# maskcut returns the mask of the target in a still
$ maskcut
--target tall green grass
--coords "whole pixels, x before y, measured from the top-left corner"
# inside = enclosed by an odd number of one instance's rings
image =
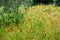
[[[18,20],[16,20],[20,22],[18,25],[18,26],[16,26],[14,21],[11,21],[10,27],[7,27],[5,26],[7,28],[2,28],[2,29],[0,28],[0,40],[60,40],[60,25],[59,24],[60,24],[60,7],[55,7],[55,6],[49,5],[49,6],[45,6],[44,4],[42,7],[41,5],[33,6],[33,7],[29,7],[29,9],[25,10],[24,7],[21,8],[19,8],[19,13],[18,16],[14,14],[11,16],[12,17],[12,19],[16,19],[16,16]],[[20,17],[20,13],[24,14],[23,19],[21,19],[21,17]],[[10,16],[8,16],[8,18],[10,18]],[[5,14],[4,17],[5,17]],[[8,26],[8,23],[7,23]],[[22,9],[20,10],[20,9]],[[10,14],[9,14],[10,15]],[[7,16],[6,16],[7,17]],[[21,19],[21,20],[20,19]],[[20,20],[20,21],[19,20]],[[3,27],[3,26],[2,27]]]

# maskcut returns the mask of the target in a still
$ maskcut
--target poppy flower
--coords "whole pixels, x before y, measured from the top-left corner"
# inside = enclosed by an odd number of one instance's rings
[[[9,27],[8,32],[14,32],[14,31],[11,27],[10,29]]]
[[[19,31],[22,32],[22,29]]]
[[[2,26],[4,26],[4,22],[2,22]]]
[[[32,33],[32,30],[28,31],[31,33]]]

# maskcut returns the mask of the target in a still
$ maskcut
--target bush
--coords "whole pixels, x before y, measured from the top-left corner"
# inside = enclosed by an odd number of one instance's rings
[[[57,6],[60,6],[60,0],[57,0],[56,3]]]
[[[3,26],[8,27],[10,26],[10,24],[16,25],[16,26],[21,23],[25,21],[23,19],[24,15],[23,17],[24,14],[20,13],[16,15],[17,14],[12,13],[8,14],[9,13],[5,13],[2,15],[0,15],[0,27],[5,27]]]
[[[0,0],[0,6],[2,6],[2,0]]]
[[[53,3],[53,0],[33,0],[33,3],[36,4],[49,4]]]

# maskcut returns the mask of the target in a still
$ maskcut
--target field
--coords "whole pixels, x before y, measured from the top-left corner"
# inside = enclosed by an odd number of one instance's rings
[[[24,13],[24,22],[20,24],[17,25],[19,26],[15,26],[12,24],[8,27],[4,28],[2,28],[4,27],[0,28],[0,40],[60,40],[60,7],[56,7],[53,5],[45,6],[47,5],[43,6],[45,5],[39,5],[30,7],[26,10],[22,7],[21,10],[19,10],[20,13]]]

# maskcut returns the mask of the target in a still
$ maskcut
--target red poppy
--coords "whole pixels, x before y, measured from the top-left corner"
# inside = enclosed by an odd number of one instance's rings
[[[11,27],[10,29],[9,27],[8,32],[14,32],[14,31]]]
[[[2,22],[2,26],[4,26],[4,22]]]
[[[22,32],[22,29],[19,31]]]
[[[28,31],[31,33],[32,33],[32,30]]]

